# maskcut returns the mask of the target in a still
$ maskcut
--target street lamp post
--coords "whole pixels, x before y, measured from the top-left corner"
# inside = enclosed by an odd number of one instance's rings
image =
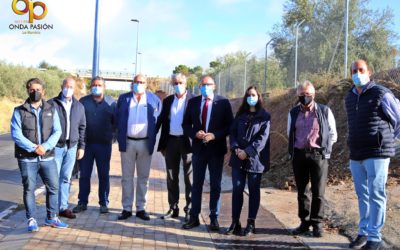
[[[95,18],[95,22],[94,41],[93,55],[92,72],[92,78],[94,78],[97,76],[99,76],[99,53],[100,49],[99,42],[99,31],[98,26],[99,6],[99,1],[101,0],[96,0]]]
[[[349,11],[349,0],[346,0],[346,11],[345,20],[346,24],[345,35],[345,47],[344,70],[344,77],[346,80],[347,76],[347,72],[348,56],[348,35]]]
[[[141,69],[142,65],[142,52],[138,52],[139,58],[139,73],[142,73]]]
[[[266,93],[267,91],[267,61],[268,51],[268,47],[271,42],[275,40],[275,38],[270,39],[266,44],[265,51],[265,58],[264,73],[265,90]]]
[[[297,57],[298,52],[297,54],[298,44],[298,30],[300,26],[305,20],[302,20],[301,22],[296,25],[296,29],[295,46],[295,65],[294,86],[296,89],[297,81],[297,58],[298,56]]]
[[[252,53],[249,53],[245,55],[244,62],[244,78],[243,89],[243,93],[247,92],[246,91],[247,74],[247,57]]]
[[[131,19],[132,22],[136,22],[137,24],[137,34],[136,39],[137,37],[136,41],[137,39],[136,48],[135,63],[135,76],[137,73],[137,66],[138,62],[137,64],[138,60],[137,62],[138,52],[138,42],[139,38],[138,40],[139,34],[139,20],[137,19]]]

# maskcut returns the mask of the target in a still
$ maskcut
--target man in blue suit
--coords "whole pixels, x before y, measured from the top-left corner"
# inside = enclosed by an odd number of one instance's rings
[[[192,139],[192,158],[193,174],[192,197],[192,207],[189,221],[183,225],[184,230],[199,226],[199,214],[201,210],[202,190],[205,177],[205,173],[208,166],[210,177],[210,201],[209,205],[210,209],[210,229],[213,231],[219,231],[219,224],[217,219],[219,215],[221,184],[224,156],[227,151],[226,137],[228,134],[233,118],[232,109],[229,100],[221,96],[214,95],[215,83],[213,79],[209,76],[202,77],[200,85],[201,95],[193,98],[189,100],[186,112],[184,116],[183,125],[184,134],[188,136]]]
[[[161,100],[155,95],[146,91],[147,84],[145,76],[139,74],[135,76],[132,85],[132,91],[121,95],[117,101],[116,115],[118,134],[119,151],[121,152],[122,176],[122,202],[123,210],[121,214],[117,219],[124,220],[132,216],[132,210],[134,195],[134,179],[135,167],[137,172],[136,195],[136,217],[146,220],[150,220],[149,214],[145,211],[148,180],[150,172],[151,156],[153,152],[156,139],[156,124],[157,118],[161,110]]]

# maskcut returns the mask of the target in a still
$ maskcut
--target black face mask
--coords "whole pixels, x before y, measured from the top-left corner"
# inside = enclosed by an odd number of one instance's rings
[[[41,99],[41,92],[37,91],[34,91],[29,93],[29,98],[31,102],[39,102]]]
[[[302,105],[307,106],[312,102],[313,98],[312,96],[298,96],[299,101]]]

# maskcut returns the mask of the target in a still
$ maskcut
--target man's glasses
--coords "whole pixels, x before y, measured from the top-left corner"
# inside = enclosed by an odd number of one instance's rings
[[[174,82],[173,85],[178,85],[183,84],[183,82]]]

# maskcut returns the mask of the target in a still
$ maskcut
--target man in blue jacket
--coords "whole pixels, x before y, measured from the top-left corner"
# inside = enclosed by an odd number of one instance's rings
[[[28,220],[28,232],[35,232],[39,230],[35,215],[36,210],[35,199],[36,180],[38,173],[46,187],[46,204],[47,216],[44,224],[58,228],[66,228],[69,226],[58,219],[57,215],[58,189],[58,177],[56,165],[54,158],[54,148],[61,135],[60,121],[57,113],[54,108],[43,99],[44,93],[44,84],[39,78],[32,78],[26,82],[26,87],[29,97],[24,104],[15,108],[11,121],[11,136],[15,143],[15,154],[21,174],[23,187],[24,191],[23,198],[26,211],[26,217]]]
[[[192,139],[192,159],[193,173],[192,196],[192,207],[190,211],[190,218],[188,222],[183,225],[184,230],[199,226],[199,215],[201,210],[202,194],[202,190],[207,167],[210,174],[210,230],[219,232],[218,214],[219,216],[221,184],[224,156],[227,152],[227,146],[226,137],[229,133],[229,131],[233,118],[232,109],[229,100],[219,95],[214,95],[215,83],[213,79],[209,76],[202,77],[200,85],[201,95],[190,99],[183,120],[183,128],[184,134]]]
[[[134,197],[134,178],[135,168],[137,173],[136,194],[136,217],[145,220],[150,220],[150,215],[145,211],[148,180],[150,172],[151,156],[153,152],[156,139],[156,126],[157,118],[161,110],[161,101],[156,95],[146,91],[147,85],[147,78],[140,74],[135,76],[131,86],[132,91],[121,95],[118,99],[116,110],[116,116],[118,135],[119,150],[121,153],[122,177],[121,183],[122,187],[122,203],[123,209],[121,214],[117,219],[124,220],[132,216],[132,209]]]
[[[356,239],[351,243],[349,247],[355,249],[360,249],[364,246],[366,250],[379,249],[382,247],[382,239],[381,230],[384,226],[387,200],[385,187],[387,179],[390,157],[395,156],[395,140],[399,140],[400,136],[400,104],[398,100],[389,89],[375,83],[370,77],[372,72],[365,60],[357,60],[352,63],[350,68],[354,85],[347,95],[345,100],[348,119],[348,144],[350,151],[350,168],[353,178],[356,193],[358,198],[359,212],[360,217],[358,235]]]
[[[108,213],[108,209],[110,186],[109,176],[110,168],[110,164],[115,126],[115,101],[111,96],[105,95],[105,80],[101,77],[97,76],[91,80],[91,94],[79,99],[85,109],[86,123],[86,138],[85,153],[83,157],[79,162],[80,168],[78,204],[73,210],[75,214],[87,210],[88,199],[90,191],[90,181],[94,163],[96,161],[97,170],[99,182],[98,193],[100,208],[100,213]]]
[[[61,91],[58,96],[50,100],[49,103],[53,105],[57,111],[60,119],[62,134],[55,148],[55,159],[57,164],[57,168],[59,176],[59,216],[73,219],[77,216],[68,207],[68,202],[70,190],[70,182],[72,173],[76,159],[79,160],[84,156],[86,120],[84,106],[76,99],[73,96],[76,84],[74,77],[68,77],[63,80],[61,87]]]

